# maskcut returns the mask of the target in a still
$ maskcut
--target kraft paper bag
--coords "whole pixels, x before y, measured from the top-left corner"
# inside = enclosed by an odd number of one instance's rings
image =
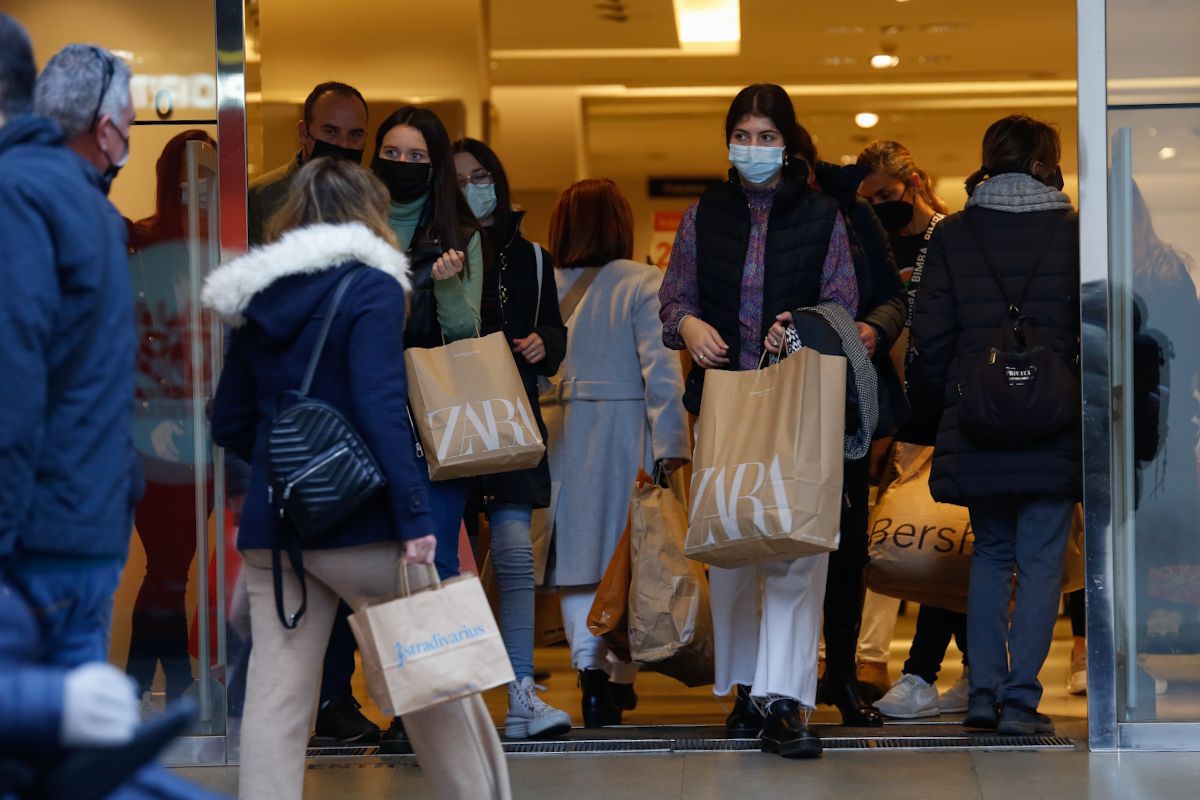
[[[362,605],[348,620],[358,642],[371,698],[385,714],[397,717],[513,682],[514,674],[496,622],[478,577],[466,576],[438,584],[434,576],[431,588],[381,603]]]
[[[624,662],[632,661],[628,632],[629,595],[632,578],[631,551],[631,514],[627,519],[626,526],[598,587],[595,599],[588,615],[587,624],[592,634],[603,639],[615,657]]]
[[[433,481],[533,468],[539,465],[546,449],[506,338],[500,331],[484,337],[467,339],[436,348],[406,348],[404,355],[408,375],[409,401],[415,425]]]
[[[691,688],[714,683],[715,661],[708,582],[703,566],[683,554],[687,525],[687,514],[681,501],[672,490],[659,487],[644,472],[635,484],[631,506],[630,553],[632,571],[629,592],[628,631],[631,657],[646,668],[673,677]]]
[[[929,488],[933,447],[896,442],[893,447],[890,470],[869,522],[869,564],[866,585],[876,593],[955,611],[966,612],[971,558],[973,554],[974,535],[967,508],[933,501]],[[1083,542],[1082,507],[1077,505],[1064,559],[1063,592],[1070,592],[1083,587]]]
[[[694,456],[686,553],[690,558],[727,568],[812,555],[837,549],[842,493],[847,359],[803,348],[773,365],[757,371],[710,370],[706,375]]]
[[[894,442],[889,469],[884,477],[884,487],[871,513],[868,530],[870,562],[867,573],[867,586],[877,593],[950,610],[965,611],[973,539],[968,510],[964,507],[934,502],[929,487],[933,447]]]

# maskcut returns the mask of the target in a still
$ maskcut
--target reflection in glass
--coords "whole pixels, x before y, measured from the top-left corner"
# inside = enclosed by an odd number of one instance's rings
[[[209,663],[207,623],[189,633],[186,594],[190,568],[197,551],[198,527],[204,542],[214,503],[214,464],[204,420],[204,403],[212,385],[214,341],[212,319],[198,307],[198,283],[217,261],[215,143],[205,131],[188,130],[169,140],[156,164],[155,214],[130,225],[130,269],[134,292],[138,339],[134,437],[146,476],[147,493],[135,512],[136,529],[146,555],[146,572],[133,609],[128,665],[148,708],[153,705],[150,693],[158,666],[162,666],[168,703],[193,689],[192,655]],[[197,689],[202,706],[213,706],[205,668],[205,679]],[[197,623],[208,620],[202,596]],[[200,595],[209,594],[203,577]]]

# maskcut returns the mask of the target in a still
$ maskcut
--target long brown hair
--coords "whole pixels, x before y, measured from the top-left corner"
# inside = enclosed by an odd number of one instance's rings
[[[373,233],[397,248],[397,240],[388,223],[389,193],[382,183],[368,171],[360,166],[341,159],[319,158],[310,160],[292,177],[280,208],[266,221],[266,241],[273,242],[290,230],[316,224],[340,224],[356,222],[363,224]]]
[[[977,186],[986,178],[1008,173],[1021,173],[1030,175],[1041,181],[1044,176],[1034,174],[1034,163],[1040,163],[1044,170],[1050,170],[1059,165],[1061,154],[1061,141],[1057,129],[1051,125],[1024,115],[1012,115],[998,120],[989,127],[983,138],[981,168],[966,179],[967,194],[972,194]]]
[[[868,169],[873,173],[880,173],[909,186],[912,176],[917,175],[921,180],[921,187],[918,193],[933,210],[940,214],[949,214],[949,207],[935,192],[929,174],[917,165],[911,152],[901,143],[891,140],[878,140],[868,144],[858,157],[857,164]]]
[[[620,258],[631,259],[633,251],[634,220],[630,204],[611,179],[588,179],[577,182],[567,189],[555,204],[549,225],[549,247],[555,264],[563,268],[582,267],[598,267]]]

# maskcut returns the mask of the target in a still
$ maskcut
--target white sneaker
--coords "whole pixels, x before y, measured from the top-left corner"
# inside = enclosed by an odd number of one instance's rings
[[[937,716],[940,712],[936,688],[917,675],[904,674],[874,706],[885,716],[898,719],[917,719]]]
[[[962,674],[956,683],[948,690],[940,695],[938,702],[941,713],[946,714],[953,714],[964,713],[968,710],[970,689],[969,684],[969,670],[965,667]]]
[[[1067,685],[1067,690],[1070,695],[1081,696],[1087,694],[1088,683],[1087,662],[1086,654],[1080,658],[1072,660],[1070,667]]]
[[[572,726],[571,717],[567,712],[553,708],[547,704],[537,695],[537,691],[545,691],[544,687],[536,685],[531,677],[525,677],[518,683],[508,684],[509,708],[505,723],[505,737],[511,739],[525,739],[529,738],[558,736],[569,732]]]

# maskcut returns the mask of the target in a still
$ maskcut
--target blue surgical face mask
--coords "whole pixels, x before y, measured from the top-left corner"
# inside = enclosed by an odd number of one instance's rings
[[[470,208],[478,220],[483,220],[492,216],[497,208],[497,201],[495,185],[489,184],[480,186],[469,183],[463,189],[464,194]]]
[[[753,185],[762,185],[773,179],[782,169],[784,162],[784,147],[749,146],[732,144],[729,147],[729,159],[745,181]]]

